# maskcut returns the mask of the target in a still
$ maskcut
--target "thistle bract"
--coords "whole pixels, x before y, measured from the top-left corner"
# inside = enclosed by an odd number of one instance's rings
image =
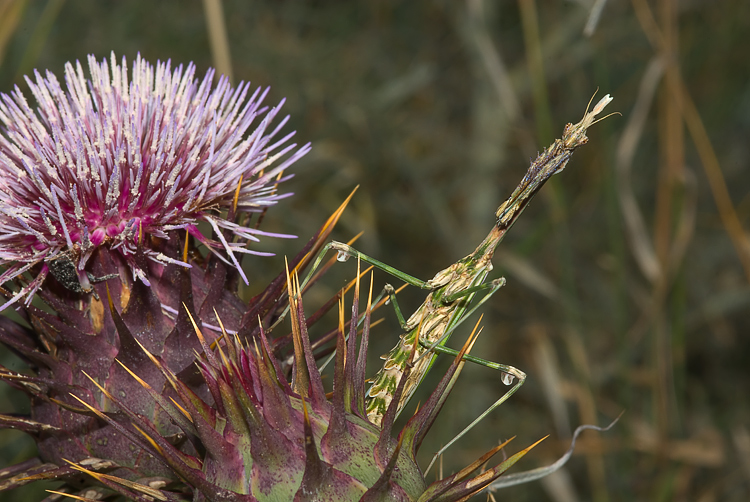
[[[196,324],[192,325],[203,349],[197,361],[198,369],[211,394],[213,405],[196,395],[163,361],[144,348],[144,353],[167,381],[178,398],[167,400],[124,362],[123,366],[179,428],[193,448],[178,448],[158,430],[157,424],[132,410],[129,402],[92,380],[98,389],[91,402],[79,397],[78,402],[154,458],[169,466],[193,490],[194,500],[259,502],[264,501],[456,501],[482,490],[526,453],[527,449],[512,456],[494,468],[472,477],[471,473],[501,449],[497,447],[461,472],[427,485],[415,456],[463,366],[462,358],[477,337],[471,337],[429,399],[394,439],[392,435],[398,398],[405,388],[401,384],[380,428],[368,420],[365,405],[365,368],[371,299],[361,320],[358,312],[359,286],[357,282],[347,342],[344,331],[343,302],[338,310],[342,316],[337,333],[336,358],[332,396],[329,401],[311,347],[298,286],[289,293],[294,348],[293,379],[287,381],[262,328],[252,347],[225,332],[223,338],[209,345]],[[79,471],[87,473],[129,498],[145,494],[163,500],[174,500],[177,493],[102,475],[82,465],[73,466]],[[109,305],[121,339],[133,338],[114,307]],[[358,352],[356,343],[358,320],[364,321]],[[124,422],[116,418],[122,415],[128,419]]]
[[[275,186],[286,179],[284,170],[310,149],[286,143],[293,134],[279,134],[288,117],[273,125],[283,103],[271,108],[262,105],[269,89],[251,91],[249,82],[233,88],[224,76],[212,87],[214,72],[210,69],[201,81],[196,80],[194,64],[173,69],[169,61],[153,66],[137,56],[129,79],[126,60],[118,64],[113,53],[109,64],[89,56],[90,79],[85,77],[81,64],[65,64],[65,91],[52,73],[26,80],[39,106],[35,113],[18,87],[9,95],[0,94],[0,121],[5,126],[0,137],[0,264],[7,268],[0,276],[0,284],[31,271],[33,277],[0,310],[25,296],[30,299],[50,272],[67,288],[88,292],[96,278],[85,271],[90,258],[103,245],[121,255],[133,277],[150,284],[148,270],[134,258],[140,241],[145,257],[159,264],[177,263],[190,266],[151,247],[149,237],[168,239],[170,230],[182,229],[213,250],[224,248],[220,258],[231,263],[247,283],[235,253],[260,253],[227,239],[225,231],[243,240],[257,240],[264,232],[222,217],[222,210],[245,213],[261,211],[281,199]],[[213,229],[218,241],[203,236],[196,225],[206,221]]]

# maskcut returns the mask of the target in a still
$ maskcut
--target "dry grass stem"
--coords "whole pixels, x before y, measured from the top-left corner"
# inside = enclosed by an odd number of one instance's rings
[[[233,73],[229,42],[224,12],[222,4],[222,0],[203,0],[207,28],[210,47],[213,61],[219,75],[223,74],[227,76],[231,83],[233,80]]]

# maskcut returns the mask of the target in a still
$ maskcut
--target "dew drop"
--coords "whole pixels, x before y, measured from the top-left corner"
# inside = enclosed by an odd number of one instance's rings
[[[506,386],[510,386],[514,381],[515,377],[512,375],[508,373],[503,372],[502,375],[502,381]]]
[[[337,260],[340,262],[346,262],[351,256],[350,254],[343,250],[339,250],[337,256]]]

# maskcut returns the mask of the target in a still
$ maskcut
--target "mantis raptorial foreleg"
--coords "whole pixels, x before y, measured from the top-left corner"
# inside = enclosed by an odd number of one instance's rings
[[[425,347],[431,350],[440,345],[463,321],[477,310],[482,305],[501,287],[505,285],[505,278],[500,278],[459,293],[454,297],[447,301],[454,301],[462,297],[484,290],[489,290],[485,296],[473,307],[468,311],[464,315],[454,326],[452,330],[446,332],[437,342]],[[393,307],[401,328],[406,330],[406,323],[396,297],[396,291],[391,284],[386,284],[384,288],[384,292],[376,298],[375,305],[384,295],[388,295],[388,300]],[[457,355],[457,351],[451,349],[454,356]],[[470,360],[470,356],[465,356],[464,360]],[[419,342],[424,344],[424,340]],[[444,354],[450,352],[440,352]]]

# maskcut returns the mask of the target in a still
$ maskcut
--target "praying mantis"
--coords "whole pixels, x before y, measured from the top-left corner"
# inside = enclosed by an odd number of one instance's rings
[[[372,384],[366,396],[366,407],[368,418],[374,425],[380,425],[401,380],[406,375],[407,380],[397,406],[397,413],[403,410],[433,364],[438,353],[458,354],[445,345],[454,330],[472,313],[492,296],[506,281],[502,278],[485,282],[492,268],[491,261],[496,248],[532,198],[551,176],[562,171],[577,148],[588,141],[586,131],[590,126],[607,117],[595,118],[614,99],[606,95],[589,111],[588,105],[581,122],[565,125],[562,137],[537,156],[521,181],[508,199],[500,205],[495,214],[496,221],[488,235],[472,253],[439,272],[431,280],[423,281],[404,273],[341,242],[333,241],[322,248],[302,286],[304,287],[329,250],[337,251],[339,261],[354,257],[386,272],[408,284],[428,291],[426,299],[406,321],[398,306],[393,288],[387,284],[384,293],[389,296],[403,331],[398,343],[384,358],[385,362],[379,372],[371,379]],[[515,393],[525,381],[525,373],[511,366],[489,361],[465,354],[464,359],[502,372],[502,380],[507,385],[516,384],[485,412],[462,431],[435,456],[440,454],[485,416]],[[473,307],[472,303],[478,293],[485,294]]]

